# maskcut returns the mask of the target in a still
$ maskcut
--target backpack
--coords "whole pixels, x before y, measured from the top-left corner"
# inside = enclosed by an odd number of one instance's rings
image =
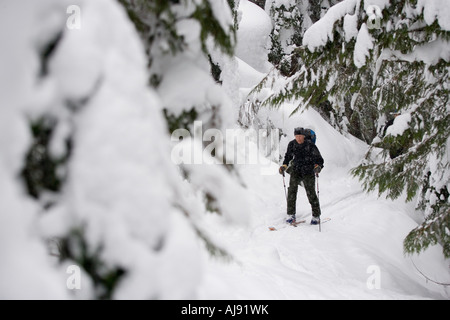
[[[317,137],[315,131],[314,131],[311,129],[309,129],[305,128],[304,130],[306,134],[305,136],[307,140],[308,139],[311,140],[315,145],[316,143],[316,141]]]

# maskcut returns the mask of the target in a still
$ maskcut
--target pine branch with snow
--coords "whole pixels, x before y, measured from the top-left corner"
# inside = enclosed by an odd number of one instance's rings
[[[7,262],[1,276],[2,297],[69,298],[120,299],[181,298],[192,297],[199,282],[200,249],[197,240],[204,239],[204,246],[224,256],[224,251],[200,225],[209,205],[215,205],[226,222],[245,223],[246,212],[242,185],[226,167],[216,166],[201,170],[186,166],[189,182],[171,158],[171,128],[192,128],[193,120],[202,120],[206,128],[224,129],[235,121],[234,105],[229,95],[232,79],[229,69],[223,68],[220,86],[212,77],[209,59],[224,66],[233,66],[231,54],[234,48],[236,15],[229,6],[235,1],[144,1],[136,12],[124,2],[109,0],[87,1],[31,0],[7,1],[1,4],[0,38],[5,47],[1,54],[0,94],[1,149],[0,172],[1,200],[0,233],[12,246],[0,248]],[[68,292],[64,276],[67,265],[77,265],[83,277],[83,291]],[[59,262],[55,265],[46,250],[46,239],[56,239],[59,246]],[[74,12],[82,17],[77,28],[68,28],[67,8],[76,8]],[[23,279],[29,291],[11,279]],[[205,186],[203,178],[216,182]],[[151,10],[143,16],[142,8]],[[16,30],[13,37],[8,30]],[[7,252],[16,252],[10,258]]]
[[[426,216],[433,215],[436,219],[426,220],[437,232],[423,233],[415,232],[406,240],[405,249],[409,252],[420,251],[425,243],[448,243],[448,202],[449,175],[448,144],[449,111],[448,107],[450,58],[449,53],[450,28],[448,24],[450,12],[448,1],[370,1],[344,0],[331,7],[322,18],[310,27],[303,36],[303,46],[295,49],[291,56],[299,62],[297,70],[287,78],[280,78],[275,70],[255,90],[270,87],[274,92],[264,103],[275,108],[288,101],[297,101],[298,107],[294,112],[312,106],[321,112],[340,131],[350,133],[372,144],[364,163],[353,170],[353,174],[360,177],[367,191],[375,190],[395,200],[405,192],[408,202],[418,196],[418,206]],[[402,113],[383,135],[383,126],[392,112]],[[433,241],[420,238],[432,234]],[[445,256],[449,255],[448,250],[444,248]]]

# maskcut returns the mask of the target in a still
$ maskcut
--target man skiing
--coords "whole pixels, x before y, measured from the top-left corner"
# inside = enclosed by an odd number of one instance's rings
[[[295,138],[288,145],[287,151],[282,165],[279,170],[280,174],[284,175],[284,171],[290,173],[290,180],[287,199],[287,211],[288,217],[287,222],[291,224],[295,222],[297,194],[299,185],[302,181],[310,204],[312,209],[312,216],[311,224],[315,225],[320,223],[320,219],[321,211],[318,197],[315,190],[315,178],[320,172],[324,165],[324,161],[317,147],[311,140],[306,138],[309,136],[308,130],[303,128],[295,128],[294,132]]]

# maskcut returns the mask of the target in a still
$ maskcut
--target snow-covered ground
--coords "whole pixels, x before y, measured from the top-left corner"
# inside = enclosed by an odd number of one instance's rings
[[[289,135],[280,142],[280,153],[284,155],[287,143],[293,138],[293,127],[298,126],[309,126],[314,128],[318,135],[317,145],[325,160],[325,167],[319,178],[320,199],[323,217],[332,220],[322,225],[322,232],[315,226],[304,224],[296,228],[282,225],[286,215],[286,201],[282,177],[276,172],[278,164],[274,164],[273,175],[260,174],[266,171],[258,165],[242,165],[239,170],[247,187],[250,206],[250,222],[240,227],[225,225],[219,215],[209,215],[203,226],[214,240],[231,254],[232,259],[226,262],[219,258],[205,257],[205,267],[203,281],[198,293],[199,299],[438,299],[450,298],[450,290],[426,280],[420,272],[437,282],[450,283],[449,261],[444,259],[440,248],[434,247],[419,256],[405,256],[403,252],[403,241],[408,232],[418,225],[420,218],[412,203],[406,204],[404,199],[393,201],[364,192],[359,182],[350,176],[349,171],[363,156],[367,146],[352,137],[344,137],[332,128],[313,109],[289,118],[294,105],[286,104],[280,111],[265,111],[268,118]],[[260,70],[252,70],[252,65],[260,65],[261,61],[252,61],[251,47],[241,48],[237,56],[245,63],[240,63],[241,86],[259,78]],[[259,24],[250,20],[261,15],[261,10],[247,1],[242,1],[243,21],[239,32],[244,35],[253,34],[253,42],[259,35],[250,27]],[[299,188],[296,217],[310,220],[311,210],[303,188]],[[279,231],[269,231],[268,226],[280,226]],[[242,94],[248,92],[248,88],[242,88]],[[290,181],[287,175],[286,187]],[[253,43],[254,48],[262,49]]]
[[[251,224],[238,230],[234,227],[222,228],[217,216],[210,216],[209,230],[233,256],[233,261],[227,264],[213,260],[208,263],[207,275],[199,297],[211,299],[376,299],[449,298],[444,288],[426,281],[414,267],[413,261],[424,274],[437,281],[448,283],[450,279],[448,264],[442,257],[441,250],[434,248],[419,256],[407,257],[403,255],[402,241],[409,231],[417,225],[409,214],[414,209],[400,200],[395,202],[365,194],[357,182],[347,174],[349,168],[332,166],[332,159],[328,158],[329,165],[324,170],[319,179],[320,197],[323,217],[331,217],[331,221],[322,225],[322,233],[315,226],[301,225],[297,228],[287,227],[274,231],[269,231],[267,226],[280,225],[285,216],[286,203],[281,176],[261,176],[257,167],[246,167],[245,178],[252,193]],[[304,190],[299,188],[298,216],[310,220],[310,210]]]
[[[351,164],[345,165],[336,162],[349,154],[350,141],[336,134],[330,135],[332,129],[322,130],[321,126],[315,125],[320,135],[317,143],[325,158],[325,167],[319,178],[320,199],[323,218],[330,217],[331,221],[322,225],[322,233],[317,227],[306,224],[296,227],[282,227],[285,216],[286,202],[282,177],[278,174],[262,175],[258,165],[251,165],[241,168],[251,196],[251,223],[236,230],[236,226],[224,227],[220,217],[213,215],[209,216],[207,227],[212,236],[233,255],[232,261],[225,263],[214,258],[209,260],[203,285],[198,296],[204,299],[419,299],[427,298],[438,299],[450,298],[450,291],[444,287],[429,282],[419,273],[414,264],[429,278],[446,283],[450,282],[449,264],[442,256],[442,249],[434,247],[419,256],[406,257],[403,253],[403,238],[418,224],[414,220],[414,205],[404,203],[402,199],[394,202],[363,191],[359,182],[348,174]],[[297,208],[297,216],[310,222],[311,210],[303,188],[299,188]],[[316,117],[315,110],[304,113],[300,118]],[[328,146],[334,145],[342,150],[332,155]],[[282,226],[278,231],[269,231],[268,226]]]
[[[192,36],[191,61],[179,57],[167,65],[169,69],[158,91],[148,88],[147,62],[143,47],[123,8],[114,0],[61,0],[21,1],[9,0],[0,3],[0,39],[4,48],[0,56],[0,299],[90,299],[99,297],[91,276],[69,259],[60,265],[47,251],[42,239],[65,237],[72,231],[84,226],[84,239],[90,250],[102,249],[99,257],[102,271],[125,269],[127,273],[113,293],[113,299],[184,299],[188,298],[209,299],[358,299],[449,298],[450,290],[425,280],[413,264],[433,280],[450,283],[449,260],[445,261],[439,248],[432,248],[422,255],[410,258],[403,255],[402,243],[405,236],[421,220],[412,205],[400,200],[393,202],[364,193],[359,183],[347,173],[362,158],[367,146],[354,138],[339,134],[313,110],[289,117],[296,104],[285,104],[281,110],[260,109],[259,117],[270,121],[288,135],[281,140],[279,150],[283,154],[296,126],[309,126],[318,133],[317,144],[326,162],[319,181],[322,216],[333,219],[322,226],[322,232],[307,224],[295,228],[284,225],[286,203],[282,177],[277,172],[279,163],[239,165],[236,172],[243,186],[239,185],[224,167],[191,166],[190,182],[183,180],[171,158],[165,120],[161,114],[162,106],[186,107],[204,100],[213,105],[225,95],[218,86],[200,66],[205,62],[194,59],[201,50],[200,43]],[[244,102],[249,91],[263,78],[270,67],[266,59],[270,22],[264,11],[246,0],[241,0],[242,19],[239,31],[238,60],[226,61],[238,67],[240,81],[234,82],[234,69],[223,70],[224,85],[231,92],[234,84],[239,84],[241,95],[223,103],[223,128],[227,128],[234,112],[231,100]],[[50,146],[52,155],[58,158],[71,153],[70,161],[61,169],[68,174],[64,187],[56,195],[44,193],[39,202],[29,197],[20,178],[25,157],[33,142],[29,123],[46,118],[58,120]],[[227,251],[231,258],[210,257],[194,226],[204,232],[205,237]],[[223,215],[205,214],[201,188],[206,186],[216,199]],[[67,9],[76,4],[82,9],[82,29],[66,30]],[[310,208],[303,190],[299,188],[298,216],[309,220]],[[41,53],[54,45],[55,40],[59,45],[49,57]],[[72,151],[67,150],[69,138],[76,142]],[[274,232],[267,230],[270,225],[280,226],[280,230]],[[72,269],[80,281],[72,283]]]

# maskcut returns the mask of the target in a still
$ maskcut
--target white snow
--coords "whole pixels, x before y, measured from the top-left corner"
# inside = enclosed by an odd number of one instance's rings
[[[400,52],[395,52],[391,51],[397,58],[403,60],[411,62],[416,61],[420,61],[425,63],[429,65],[434,65],[438,63],[442,59],[446,61],[450,61],[450,42],[443,39],[438,39],[417,47],[416,46],[415,50],[408,54],[403,54]]]
[[[333,35],[332,35],[334,23],[338,20],[344,17],[349,14],[355,14],[355,7],[360,5],[357,0],[345,0],[330,8],[327,12],[324,17],[314,24],[305,32],[303,40],[303,45],[308,47],[309,51],[314,51],[316,47],[324,46],[328,41],[333,39]]]
[[[293,129],[298,126],[312,127],[318,135],[317,144],[325,160],[325,166],[319,178],[320,199],[323,217],[331,217],[331,221],[323,225],[321,234],[315,226],[301,225],[296,228],[282,226],[286,215],[286,202],[282,177],[274,170],[273,175],[262,175],[263,169],[257,165],[239,166],[250,202],[250,225],[240,227],[223,225],[224,218],[212,215],[203,221],[202,228],[232,255],[231,263],[205,256],[206,266],[202,284],[198,291],[198,298],[203,299],[431,299],[444,299],[449,297],[449,292],[443,287],[425,280],[415,267],[437,281],[450,283],[449,262],[442,257],[441,248],[433,247],[419,256],[406,257],[403,252],[403,239],[417,224],[413,206],[400,199],[396,201],[386,200],[374,194],[366,194],[358,181],[350,176],[349,171],[363,158],[368,146],[357,139],[340,135],[313,110],[307,110],[290,118],[290,114],[295,108],[296,104],[284,104],[280,110],[261,110],[260,119],[268,119],[287,134],[280,142],[280,151],[283,156],[288,142],[293,139]],[[303,188],[299,188],[297,208],[297,216],[310,222],[311,210]],[[259,77],[245,64],[239,63],[239,73],[247,80],[240,83],[246,87],[255,86]],[[389,134],[399,134],[409,119],[407,114],[397,118]],[[320,36],[311,31],[311,37],[320,42]],[[273,225],[279,227],[279,231],[269,231],[268,227]],[[367,37],[364,41],[364,47],[371,48]],[[343,12],[351,13],[346,4]],[[383,7],[386,2],[378,1],[378,5]],[[249,90],[240,90],[244,95]],[[359,58],[365,60],[365,54]],[[287,175],[286,184],[290,181]],[[357,35],[349,33],[349,37]]]
[[[328,10],[324,17],[310,27],[304,34],[303,43],[311,52],[317,48],[325,45],[329,40],[333,41],[333,29],[335,22],[343,18],[344,20],[344,35],[347,42],[356,36],[357,39],[354,54],[354,63],[359,68],[365,64],[366,58],[369,54],[369,50],[374,49],[373,40],[369,33],[366,23],[362,24],[358,31],[355,20],[361,8],[359,0],[345,0],[335,5]],[[441,59],[448,61],[450,60],[450,45],[448,41],[439,39],[430,42],[422,46],[417,46],[410,54],[404,54],[386,49],[382,56],[394,55],[399,59],[410,61],[422,61],[430,65],[434,65]],[[420,0],[414,8],[409,8],[405,11],[412,16],[420,16],[423,12],[425,24],[430,25],[437,21],[443,30],[450,30],[450,2],[447,0]],[[381,11],[389,4],[389,0],[370,0],[364,2],[364,9],[369,17],[374,15],[377,19],[382,17]]]
[[[354,56],[354,63],[356,67],[360,68],[365,65],[366,59],[370,54],[369,50],[374,48],[372,36],[369,34],[368,29],[366,24],[364,23],[361,28],[357,36],[355,47]]]
[[[259,82],[263,80],[266,75],[266,74],[263,73],[258,71],[253,68],[248,64],[242,60],[238,58],[236,58],[238,63],[239,80],[239,87],[242,88],[251,88],[258,84]]]
[[[396,117],[393,124],[386,130],[386,135],[390,135],[395,136],[402,135],[406,129],[407,130],[409,127],[409,123],[411,120],[411,114],[407,113],[406,113]]]
[[[64,265],[55,264],[55,259],[48,254],[43,238],[64,236],[72,229],[83,229],[85,240],[90,249],[102,248],[99,259],[108,267],[127,269],[126,277],[114,293],[114,298],[189,297],[194,289],[199,275],[198,262],[192,259],[198,251],[195,234],[183,214],[173,203],[180,178],[176,168],[171,162],[167,130],[161,111],[161,99],[148,86],[147,61],[142,44],[124,9],[117,2],[108,0],[90,1],[76,1],[82,10],[82,26],[80,30],[66,30],[66,8],[75,1],[45,0],[38,3],[31,1],[3,1],[0,13],[0,41],[5,46],[0,55],[0,119],[2,125],[0,129],[0,198],[0,234],[2,238],[0,249],[0,298],[33,299],[93,298],[94,290],[88,274],[82,274],[82,291],[68,291],[66,267],[72,261],[66,261]],[[49,115],[59,121],[52,141],[52,149],[55,154],[64,154],[64,141],[70,134],[75,142],[67,169],[67,180],[54,205],[43,214],[40,204],[27,196],[20,174],[32,139],[28,120]],[[39,50],[50,42],[59,31],[64,34],[56,50],[48,61],[48,74],[39,79]],[[174,282],[187,276],[192,281],[174,289]],[[186,267],[183,273],[178,272],[173,262],[181,259]],[[66,105],[69,101],[77,105],[78,110],[70,110]],[[18,31],[11,37],[11,29]]]
[[[376,195],[364,193],[358,181],[348,175],[352,165],[364,154],[365,144],[344,137],[325,125],[315,111],[309,110],[294,119],[299,123],[308,123],[315,128],[318,135],[317,144],[325,159],[325,167],[319,178],[320,198],[323,218],[330,217],[331,221],[322,225],[322,233],[315,226],[283,227],[286,207],[282,178],[276,171],[272,176],[261,175],[259,166],[246,166],[241,168],[245,183],[249,188],[251,221],[249,227],[223,227],[220,217],[210,216],[204,228],[224,245],[234,258],[228,265],[214,259],[209,262],[203,285],[199,291],[199,298],[204,299],[438,299],[449,297],[444,288],[426,281],[413,266],[412,261],[425,273],[437,281],[448,283],[450,279],[447,261],[443,259],[440,248],[434,247],[421,256],[406,257],[403,253],[403,239],[417,224],[410,215],[412,207],[401,199],[397,201],[384,200]],[[311,210],[303,188],[299,188],[297,216],[301,219],[311,220]],[[280,227],[279,231],[269,231],[268,227],[273,225]],[[379,288],[374,279],[375,275],[379,275]],[[292,110],[292,106],[285,109],[285,114]],[[282,153],[286,150],[284,143],[281,148]]]
[[[0,254],[1,258],[0,269],[0,299],[30,299],[39,297],[43,299],[62,299],[68,297],[66,290],[58,284],[64,284],[64,274],[56,272],[48,258],[45,247],[39,240],[39,235],[35,228],[35,223],[37,207],[31,200],[27,200],[23,195],[23,191],[17,182],[17,177],[20,173],[22,160],[27,149],[27,145],[30,141],[27,124],[23,114],[31,102],[38,96],[39,88],[33,80],[38,71],[38,59],[33,53],[32,39],[34,34],[39,34],[40,29],[35,26],[47,29],[54,24],[54,20],[39,20],[43,8],[48,9],[48,1],[42,1],[42,7],[37,7],[33,10],[23,10],[23,6],[31,5],[32,0],[22,4],[16,1],[3,1],[0,13],[0,41],[4,47],[0,55],[0,163]],[[11,36],[11,30],[16,30],[15,36]],[[17,19],[17,14],[21,15],[22,19]],[[36,107],[41,104],[36,100]]]
[[[347,14],[344,18],[344,23],[345,41],[348,42],[352,39],[357,37],[358,35],[358,31],[357,27],[358,17],[355,13],[354,15]]]
[[[269,51],[270,43],[270,33],[272,29],[272,24],[270,18],[264,10],[247,0],[240,0],[239,11],[242,13],[237,34],[237,39],[236,56],[248,64],[259,72],[268,72],[270,68],[270,64],[267,61],[267,55]]]
[[[108,267],[120,267],[128,270],[114,292],[114,299],[438,299],[450,297],[445,288],[426,282],[414,267],[411,260],[426,274],[437,281],[450,283],[448,264],[437,246],[411,258],[403,256],[402,240],[417,224],[411,206],[400,199],[394,202],[363,193],[360,183],[349,176],[349,170],[362,159],[367,146],[353,137],[340,135],[314,109],[289,117],[297,105],[287,103],[279,110],[261,109],[260,117],[271,122],[286,134],[279,143],[282,156],[296,126],[312,127],[317,133],[317,144],[326,161],[318,183],[323,216],[332,218],[319,233],[317,227],[302,225],[297,228],[287,227],[275,232],[268,231],[269,225],[284,226],[286,203],[282,177],[277,172],[278,163],[271,163],[273,174],[268,174],[268,164],[237,165],[232,173],[217,165],[187,166],[191,180],[185,180],[170,158],[170,139],[161,111],[164,106],[177,113],[193,104],[221,106],[222,130],[236,114],[234,103],[247,99],[245,95],[269,70],[266,44],[272,27],[266,12],[246,0],[241,0],[242,16],[237,55],[239,60],[222,58],[221,63],[231,68],[223,72],[224,90],[207,76],[205,58],[199,59],[198,25],[189,20],[176,26],[184,31],[189,48],[183,57],[157,62],[166,75],[158,91],[149,88],[144,49],[123,8],[114,0],[81,1],[63,0],[4,0],[0,5],[0,131],[0,299],[90,299],[96,293],[89,275],[81,272],[82,290],[75,292],[67,288],[67,268],[73,261],[57,264],[49,254],[43,239],[67,234],[70,229],[84,227],[85,239],[91,250],[102,248],[99,258]],[[28,196],[20,176],[26,154],[32,142],[29,121],[49,114],[59,121],[50,147],[53,155],[64,155],[65,141],[70,135],[76,142],[67,168],[68,178],[53,207],[43,213],[41,204]],[[65,34],[49,61],[48,74],[40,78],[40,51],[59,31]],[[198,235],[198,229],[231,255],[230,261],[210,256]],[[82,29],[66,30],[66,7],[75,4],[82,8]],[[203,197],[205,188],[214,196],[222,215],[205,212]],[[212,8],[223,26],[228,26],[230,14],[222,0],[214,3]],[[304,190],[299,188],[298,216],[309,220],[310,210]],[[318,34],[309,34],[308,44],[315,45],[327,40],[328,29]],[[345,1],[333,14],[352,14],[351,1]],[[425,12],[427,16],[436,16],[445,24],[443,14],[434,10]],[[77,111],[67,109],[67,101],[81,103]],[[408,119],[405,115],[392,126],[397,129]],[[251,156],[261,150],[247,149]]]
[[[450,31],[450,2],[447,0],[419,0],[417,4],[417,9],[420,13],[423,9],[423,11],[425,22],[430,25],[437,19],[440,26],[446,31]]]

